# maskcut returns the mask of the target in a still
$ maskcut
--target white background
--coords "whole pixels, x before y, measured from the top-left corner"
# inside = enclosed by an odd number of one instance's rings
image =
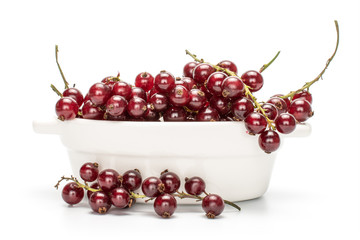
[[[7,235],[7,239],[25,238],[50,239],[91,239],[95,237],[130,237],[146,239],[169,237],[191,239],[195,237],[204,239],[232,237],[239,239],[360,239],[359,130],[359,103],[360,77],[359,73],[360,13],[359,1],[306,1],[157,1],[137,1],[0,1],[0,75],[1,123],[0,127],[1,149],[1,170],[0,217],[3,221],[0,234]],[[75,84],[85,93],[91,84],[120,71],[122,79],[132,83],[138,73],[145,70],[155,75],[164,68],[177,76],[181,76],[183,65],[191,59],[183,51],[189,49],[213,64],[226,58],[236,62],[240,72],[259,68],[281,50],[280,58],[263,74],[265,82],[264,89],[255,96],[263,100],[276,93],[284,93],[299,88],[303,83],[316,77],[333,51],[336,37],[333,19],[339,20],[341,40],[338,53],[325,74],[324,79],[312,86],[314,117],[309,121],[313,128],[311,137],[286,141],[278,155],[268,193],[258,199],[239,203],[243,210],[239,213],[228,207],[217,220],[206,220],[199,206],[180,206],[172,219],[164,220],[157,217],[150,206],[137,205],[130,211],[113,211],[103,217],[93,214],[85,201],[76,207],[68,207],[53,186],[60,176],[72,174],[67,155],[57,136],[34,134],[31,120],[54,115],[54,107],[57,97],[49,88],[50,82],[62,89],[62,81],[55,64],[54,45],[58,43],[60,51],[59,59],[68,81]]]

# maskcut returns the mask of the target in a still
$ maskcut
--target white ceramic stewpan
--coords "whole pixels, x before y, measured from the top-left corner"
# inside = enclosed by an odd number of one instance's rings
[[[142,122],[108,121],[77,119],[63,122],[54,118],[47,121],[33,121],[33,127],[36,133],[55,134],[59,135],[68,152],[74,176],[78,176],[81,165],[86,162],[96,162],[100,164],[100,169],[111,168],[116,170],[121,174],[128,170],[137,168],[141,171],[143,179],[150,176],[159,176],[163,170],[168,169],[178,174],[182,181],[182,188],[185,177],[199,176],[205,180],[207,192],[218,194],[230,201],[240,201],[261,197],[267,190],[277,152],[266,154],[258,147],[258,137],[247,134],[243,122]],[[311,127],[307,124],[298,124],[295,131],[288,135],[281,135],[282,139],[288,137],[301,137],[310,135]],[[180,203],[195,203],[190,199],[184,200]]]

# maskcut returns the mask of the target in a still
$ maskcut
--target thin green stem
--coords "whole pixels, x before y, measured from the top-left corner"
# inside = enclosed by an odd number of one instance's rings
[[[50,86],[53,91],[59,96],[60,96],[62,99],[63,95],[52,83]]]
[[[80,183],[77,179],[78,178],[72,177],[74,176],[68,177],[62,176],[61,178],[54,187],[55,187],[57,190],[60,184],[63,180],[69,181],[70,180],[74,182],[80,187],[92,192],[102,191],[100,190],[102,189],[96,189],[89,187],[86,183],[84,184]]]
[[[69,84],[66,80],[62,70],[58,61],[58,45],[55,45],[55,52],[56,62],[61,75],[65,85],[65,89],[68,89],[69,88]]]
[[[259,71],[261,73],[272,64],[279,55],[280,53],[280,51],[278,51],[278,52],[272,60],[268,63],[263,65]]]
[[[309,82],[306,82],[302,87],[297,90],[289,92],[289,93],[283,96],[280,97],[282,98],[293,98],[294,95],[306,89],[307,90],[309,90],[310,86],[314,84],[316,82],[321,79],[323,74],[324,74],[330,63],[333,59],[335,56],[338,49],[339,41],[339,28],[337,20],[334,20],[335,24],[337,36],[336,46],[334,51],[330,58],[328,59],[324,68],[323,69],[315,79]]]

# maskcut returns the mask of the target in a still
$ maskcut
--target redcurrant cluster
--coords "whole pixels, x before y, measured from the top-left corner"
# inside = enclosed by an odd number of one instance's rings
[[[337,51],[339,36],[337,21],[335,22],[338,35],[336,49],[324,68],[316,78],[297,90],[285,95],[277,94],[271,97],[265,102],[258,102],[253,94],[261,89],[264,83],[262,72],[275,60],[279,53],[268,63],[264,65],[259,71],[249,70],[238,76],[238,68],[234,62],[227,60],[222,61],[215,65],[208,63],[186,50],[186,53],[195,60],[186,64],[183,69],[183,77],[177,78],[167,71],[162,71],[154,77],[148,72],[139,73],[136,77],[134,86],[120,79],[120,75],[106,77],[102,81],[92,85],[84,98],[80,91],[75,88],[69,88],[58,62],[57,55],[58,51],[56,46],[56,60],[65,84],[65,90],[62,94],[52,85],[53,90],[62,98],[56,103],[56,114],[60,120],[67,120],[76,118],[125,121],[244,121],[248,133],[252,135],[259,134],[258,142],[262,150],[268,153],[276,151],[280,145],[280,138],[278,133],[288,134],[294,131],[297,123],[305,122],[313,115],[312,106],[312,96],[309,90],[310,86],[320,79]]]
[[[66,180],[71,180],[71,182],[65,185],[62,191],[62,197],[65,202],[71,205],[79,203],[84,197],[86,191],[90,206],[94,212],[102,214],[107,212],[113,206],[121,209],[130,207],[134,205],[137,198],[146,198],[145,203],[154,199],[154,209],[157,214],[164,218],[170,217],[175,211],[177,207],[177,202],[176,197],[181,199],[186,198],[194,199],[198,201],[202,201],[202,207],[208,218],[213,218],[221,214],[226,204],[231,205],[240,211],[240,207],[233,203],[222,199],[219,195],[206,193],[205,189],[206,185],[203,179],[199,177],[186,178],[184,187],[186,192],[179,191],[181,184],[180,179],[176,173],[166,170],[161,173],[159,177],[148,177],[144,181],[138,169],[126,171],[122,176],[116,170],[110,169],[99,170],[97,163],[84,163],[80,169],[80,177],[85,181],[82,185],[75,177],[62,177],[54,187],[58,188],[61,181]],[[144,195],[137,194],[133,191],[141,189]],[[205,197],[200,196],[205,193]]]

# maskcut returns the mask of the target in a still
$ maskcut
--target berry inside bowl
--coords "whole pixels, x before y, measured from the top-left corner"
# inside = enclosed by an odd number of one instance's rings
[[[161,172],[167,169],[178,174],[182,182],[187,177],[199,176],[205,180],[207,193],[215,193],[230,201],[242,201],[257,198],[263,195],[268,188],[277,151],[268,155],[258,147],[258,136],[252,136],[246,133],[246,129],[243,122],[147,122],[115,121],[76,119],[69,121],[61,121],[55,118],[51,119],[33,122],[33,129],[38,133],[59,135],[68,152],[74,176],[79,178],[79,168],[86,162],[98,162],[100,169],[111,168],[117,170],[120,174],[130,169],[139,169],[144,179],[151,176],[159,176]],[[297,124],[295,131],[290,134],[280,136],[283,138],[294,137],[304,137],[310,134],[312,127],[308,124]],[[196,203],[190,199],[185,199],[180,203]]]

